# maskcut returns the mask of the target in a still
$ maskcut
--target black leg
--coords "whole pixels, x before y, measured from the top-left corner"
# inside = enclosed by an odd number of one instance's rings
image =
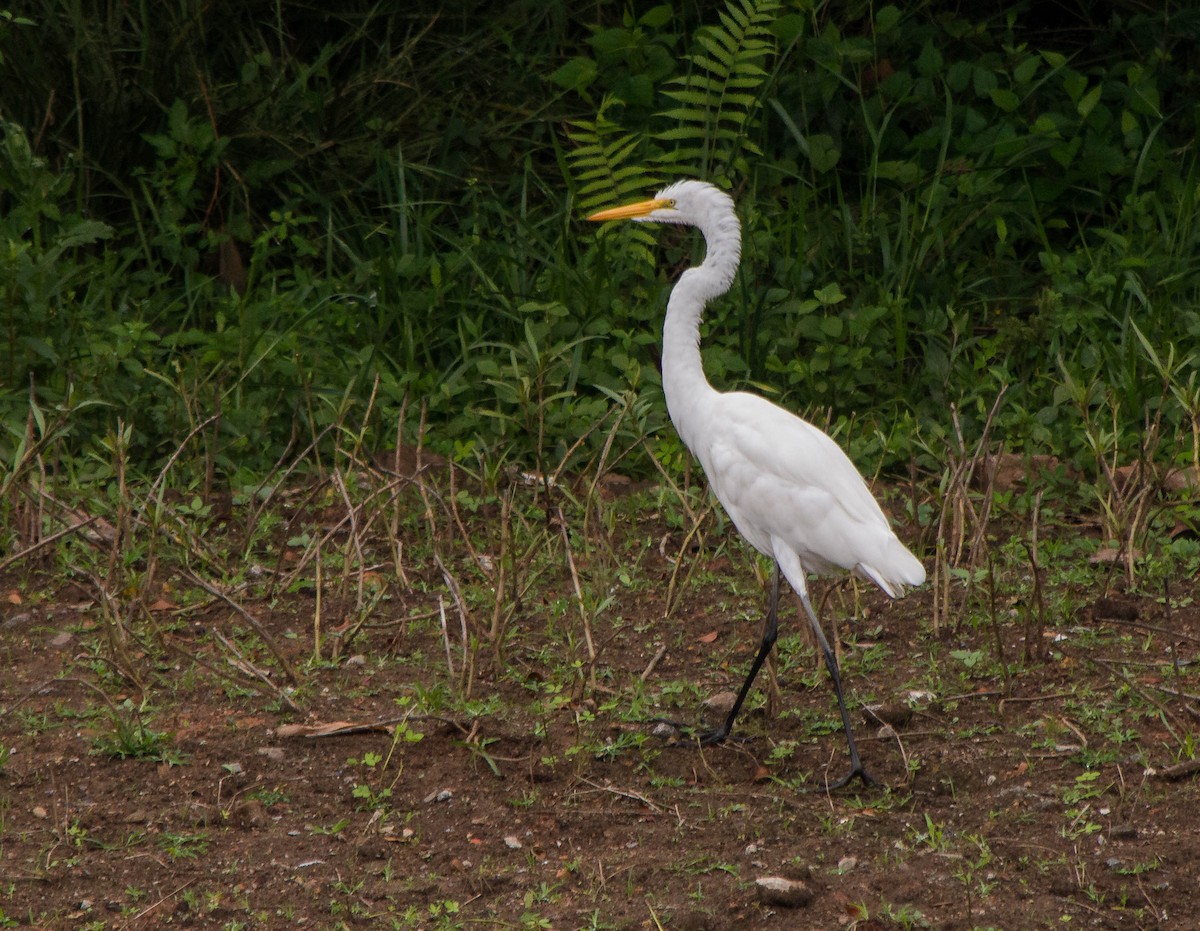
[[[772,575],[770,599],[759,649],[734,703],[724,722],[720,727],[701,736],[699,741],[703,746],[722,742],[728,738],[732,731],[735,721],[759,671],[777,640],[778,632],[778,607],[780,583],[780,570],[776,563]]]
[[[836,657],[827,639],[812,607],[806,592],[799,592],[800,598],[821,649],[828,670],[832,678],[848,744],[851,762],[851,772],[837,782],[827,783],[826,788],[830,789],[843,787],[857,777],[866,785],[876,785],[880,784],[864,768],[861,762],[852,731],[846,706]]]

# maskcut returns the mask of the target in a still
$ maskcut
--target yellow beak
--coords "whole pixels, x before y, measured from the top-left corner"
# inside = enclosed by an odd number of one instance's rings
[[[670,206],[671,201],[663,199],[651,199],[593,213],[585,219],[598,222],[614,220],[629,219],[646,216],[658,209]]]

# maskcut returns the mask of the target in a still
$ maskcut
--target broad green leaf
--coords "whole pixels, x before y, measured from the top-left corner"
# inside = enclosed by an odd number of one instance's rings
[[[1087,92],[1077,105],[1077,111],[1082,118],[1086,119],[1100,100],[1103,88],[1102,84],[1097,84],[1093,89]]]
[[[653,7],[640,17],[639,24],[647,27],[651,29],[659,29],[668,24],[674,15],[674,8],[669,4],[663,4],[658,6]]]
[[[841,302],[846,299],[846,296],[841,290],[838,284],[835,282],[818,289],[814,290],[813,295],[823,306],[830,306]]]
[[[1020,99],[1013,91],[1003,88],[997,88],[990,91],[990,96],[994,104],[1006,113],[1010,113],[1017,109],[1020,104]]]
[[[840,159],[840,152],[832,137],[826,134],[814,134],[807,137],[809,159],[815,170],[821,173],[826,172],[835,167]]]
[[[550,74],[550,80],[555,84],[565,89],[578,92],[587,88],[595,78],[597,73],[597,65],[594,59],[586,57],[575,57]]]
[[[825,336],[832,339],[836,339],[842,336],[844,329],[844,323],[841,317],[837,316],[823,317],[820,322],[820,329]]]
[[[893,5],[887,5],[878,10],[875,15],[875,30],[877,34],[882,35],[892,32],[900,23],[902,16],[901,10]]]

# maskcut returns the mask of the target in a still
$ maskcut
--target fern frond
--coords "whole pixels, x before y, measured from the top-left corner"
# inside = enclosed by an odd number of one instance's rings
[[[686,57],[692,69],[688,75],[671,80],[673,87],[663,92],[679,105],[666,110],[660,115],[676,123],[677,127],[655,135],[658,140],[679,143],[664,160],[669,165],[694,160],[703,176],[712,176],[716,167],[730,167],[742,151],[761,154],[761,150],[746,136],[759,109],[758,91],[769,76],[764,66],[776,50],[770,27],[781,6],[778,0],[730,0],[726,9],[719,13],[720,26],[703,27],[693,39],[696,51]]]
[[[568,131],[568,137],[576,145],[567,155],[571,179],[575,186],[575,200],[584,211],[617,203],[635,194],[643,193],[657,184],[659,180],[644,167],[644,160],[634,159],[644,148],[644,139],[640,135],[623,131],[621,127],[603,115],[609,100],[601,104],[600,113],[594,122],[582,121],[572,124]]]

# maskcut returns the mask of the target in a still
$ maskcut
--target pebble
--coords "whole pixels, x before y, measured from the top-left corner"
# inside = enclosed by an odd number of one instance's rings
[[[716,715],[723,716],[727,715],[735,703],[737,698],[737,693],[730,691],[724,691],[715,694],[706,699],[703,703],[703,707],[706,712],[711,712]]]
[[[362,860],[386,860],[392,853],[390,846],[386,841],[378,837],[374,837],[365,840],[356,847],[356,855]]]
[[[520,850],[523,846],[520,840],[516,837],[512,835],[504,836],[504,843],[510,850]]]
[[[787,908],[801,908],[810,904],[813,897],[812,891],[805,883],[776,876],[760,877],[755,881],[760,902],[764,905]]]
[[[267,826],[270,820],[266,807],[260,799],[251,798],[239,802],[234,808],[231,814],[233,823],[243,830],[256,830]]]
[[[216,810],[213,806],[193,800],[184,805],[184,818],[196,827],[208,826],[218,820]]]
[[[897,727],[905,725],[910,721],[914,711],[909,704],[894,704],[888,705],[876,704],[862,707],[862,714],[865,721],[868,725],[882,724]]]

